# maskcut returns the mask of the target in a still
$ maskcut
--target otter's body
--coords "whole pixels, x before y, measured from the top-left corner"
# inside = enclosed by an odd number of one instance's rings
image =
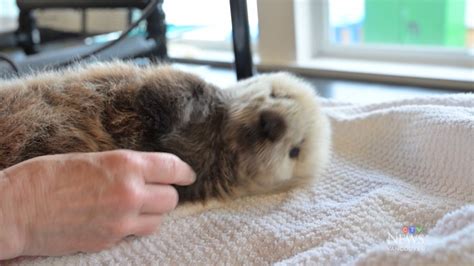
[[[313,112],[316,119],[307,117],[307,122],[296,125],[306,127],[294,141],[289,129],[298,110],[293,105],[285,107],[286,95],[281,101],[270,104],[268,99],[259,94],[266,89],[249,91],[259,80],[247,81],[248,85],[239,82],[235,89],[222,90],[193,75],[162,66],[154,66],[143,68],[130,64],[116,62],[108,64],[96,64],[58,72],[48,72],[21,79],[0,82],[0,170],[31,158],[43,155],[76,152],[91,152],[120,149],[167,152],[177,155],[191,166],[198,175],[196,183],[187,187],[177,187],[181,201],[205,200],[212,197],[223,197],[272,191],[295,184],[300,181],[287,182],[292,177],[276,178],[266,176],[279,169],[265,169],[285,165],[281,156],[268,157],[277,150],[284,150],[286,158],[294,145],[306,138],[308,149],[298,148],[298,156],[305,155],[321,162],[304,163],[305,176],[312,170],[316,176],[327,159],[329,144],[329,127],[326,120],[319,111],[316,100],[309,100],[310,105],[300,107],[305,112]],[[287,165],[281,170],[287,175],[294,175],[298,172]],[[320,141],[318,150],[310,150],[316,142]],[[265,97],[274,98],[275,89]],[[303,92],[313,97],[305,87]],[[308,176],[300,179],[308,180],[313,179]]]

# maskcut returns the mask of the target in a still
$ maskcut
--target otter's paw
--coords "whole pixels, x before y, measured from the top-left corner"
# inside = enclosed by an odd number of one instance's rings
[[[239,195],[267,193],[283,191],[293,187],[305,185],[315,180],[324,168],[329,158],[330,150],[330,125],[327,118],[321,111],[319,101],[313,88],[306,82],[288,73],[277,73],[261,75],[238,83],[233,87],[224,91],[230,107],[229,116],[229,122],[225,130],[230,148],[236,152],[237,178],[238,182],[235,191]]]

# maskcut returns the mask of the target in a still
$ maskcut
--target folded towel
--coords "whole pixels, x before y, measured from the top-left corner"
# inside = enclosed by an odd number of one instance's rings
[[[364,105],[324,101],[324,110],[329,115],[333,129],[333,152],[331,162],[326,172],[313,186],[274,195],[247,197],[226,203],[212,202],[207,205],[184,205],[167,216],[159,233],[148,237],[129,237],[110,250],[92,254],[78,254],[60,257],[19,258],[7,264],[64,265],[96,265],[100,264],[141,265],[185,264],[196,265],[235,264],[306,264],[329,265],[353,264],[360,265],[474,265],[474,94],[458,94],[445,96],[413,99]]]

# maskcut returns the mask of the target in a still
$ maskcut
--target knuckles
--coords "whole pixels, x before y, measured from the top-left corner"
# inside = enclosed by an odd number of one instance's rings
[[[112,169],[116,170],[109,174],[113,177],[111,183],[110,195],[113,199],[114,205],[116,205],[119,211],[124,212],[132,211],[140,208],[143,201],[144,195],[143,181],[138,174],[134,171],[140,167],[141,161],[139,157],[135,152],[123,150],[117,150],[106,154],[105,153],[100,163],[106,168]]]
[[[117,184],[115,190],[115,195],[120,209],[127,211],[135,210],[141,207],[144,197],[143,192],[138,183],[133,180],[127,179],[121,179]]]

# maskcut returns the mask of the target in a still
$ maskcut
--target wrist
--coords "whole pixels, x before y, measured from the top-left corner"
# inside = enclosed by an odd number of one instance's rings
[[[21,191],[18,191],[15,185],[7,175],[5,171],[0,171],[0,260],[9,259],[22,255],[24,248],[25,241],[24,236],[25,235],[22,229],[21,223],[20,210],[18,204],[18,196],[21,195]]]

